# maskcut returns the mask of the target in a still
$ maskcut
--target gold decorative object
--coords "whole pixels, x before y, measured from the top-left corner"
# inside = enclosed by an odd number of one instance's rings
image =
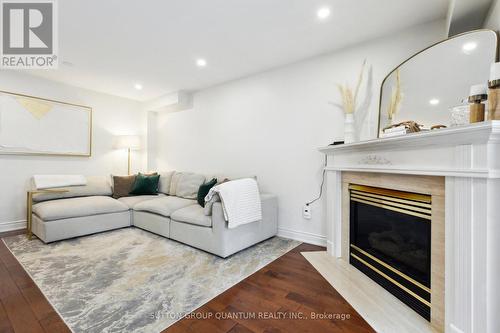
[[[435,125],[430,128],[432,130],[447,128],[447,126],[440,124],[439,125]]]
[[[407,129],[408,133],[411,133],[420,132],[421,130],[422,125],[419,124],[414,121],[406,121],[399,123],[388,126],[387,127],[382,130],[384,130],[396,127],[403,126]]]
[[[391,99],[389,104],[388,111],[388,117],[391,122],[398,111],[401,103],[402,98],[401,89],[401,79],[400,70],[399,68],[395,71],[396,75],[396,85],[392,89]]]

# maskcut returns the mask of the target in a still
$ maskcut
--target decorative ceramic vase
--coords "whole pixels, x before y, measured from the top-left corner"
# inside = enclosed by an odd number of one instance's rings
[[[350,114],[345,114],[345,124],[344,131],[345,133],[344,138],[344,142],[347,143],[351,143],[355,141],[355,133],[354,122],[354,118],[352,113],[348,113]]]

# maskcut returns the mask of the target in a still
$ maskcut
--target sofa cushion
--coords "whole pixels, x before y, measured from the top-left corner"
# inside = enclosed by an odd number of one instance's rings
[[[56,190],[63,190],[66,192],[58,193],[44,193],[36,194],[32,197],[34,202],[40,202],[44,201],[57,199],[78,197],[93,196],[110,196],[112,193],[111,185],[110,181],[108,177],[92,176],[87,177],[87,185],[81,186],[72,186],[59,188],[55,188],[49,189],[53,191]]]
[[[159,180],[160,176],[156,173],[150,175],[139,173],[138,174],[130,192],[131,195],[153,195],[158,193],[159,185]]]
[[[159,172],[160,176],[159,185],[159,192],[166,194],[170,194],[170,189],[172,177],[174,175],[175,171],[161,171],[163,172]]]
[[[212,227],[212,221],[211,217],[204,214],[204,210],[202,206],[198,205],[192,205],[179,209],[172,213],[171,219],[179,222],[183,222],[196,225],[207,227]]]
[[[196,200],[187,199],[171,196],[163,197],[151,200],[144,201],[135,205],[133,209],[137,211],[145,211],[165,216],[166,217],[170,217],[173,212],[184,207],[192,205],[197,205]]]
[[[117,199],[123,197],[127,197],[131,191],[134,184],[136,180],[137,175],[122,176],[118,176],[114,175],[112,176],[113,182],[113,198]]]
[[[33,207],[33,212],[43,220],[48,221],[70,218],[120,212],[129,210],[128,206],[118,200],[105,196],[91,196],[87,197],[81,197],[47,201],[35,204]]]
[[[144,195],[136,196],[122,197],[118,199],[118,200],[126,205],[130,208],[132,208],[137,204],[144,201],[148,200],[152,200],[156,199],[160,197],[165,197],[165,194],[159,193],[161,194],[155,195]]]
[[[172,178],[171,183],[170,190],[169,194],[177,196],[183,198],[192,199],[196,199],[199,187],[199,186],[203,184],[205,180],[205,176],[200,174],[184,172],[175,172]]]

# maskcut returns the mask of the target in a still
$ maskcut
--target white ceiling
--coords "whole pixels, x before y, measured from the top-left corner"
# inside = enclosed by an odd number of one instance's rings
[[[139,100],[148,100],[176,90],[196,90],[338,49],[397,31],[415,25],[446,17],[449,0],[154,0],[140,1],[108,0],[59,0],[59,49],[60,59],[75,65],[69,66],[61,63],[58,70],[31,72],[36,75],[89,89]],[[316,18],[316,11],[323,6],[330,6],[332,15],[322,23]],[[207,59],[208,66],[200,70],[194,63],[199,57]],[[144,86],[143,91],[137,91],[133,85],[138,82]]]

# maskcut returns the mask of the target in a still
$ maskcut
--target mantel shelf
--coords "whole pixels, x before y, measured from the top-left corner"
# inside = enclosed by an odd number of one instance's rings
[[[395,149],[402,149],[407,150],[413,148],[419,148],[429,146],[454,146],[489,143],[496,140],[500,140],[500,121],[489,121],[469,125],[430,131],[409,134],[400,136],[385,138],[381,138],[353,143],[337,145],[331,145],[319,148],[319,151],[326,154],[334,154],[338,152],[361,151]]]

